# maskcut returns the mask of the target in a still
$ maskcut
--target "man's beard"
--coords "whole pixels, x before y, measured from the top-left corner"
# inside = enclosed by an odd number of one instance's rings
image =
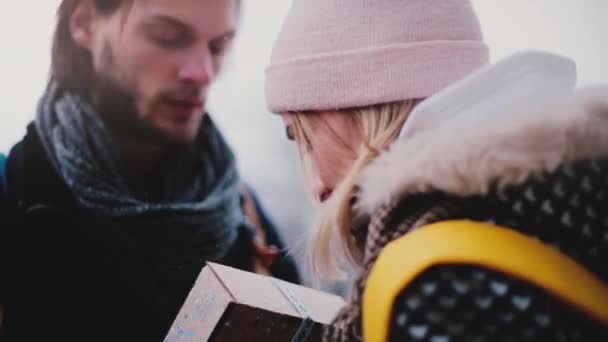
[[[157,128],[144,122],[140,118],[141,116],[136,107],[136,96],[133,91],[122,86],[111,78],[111,76],[98,73],[95,77],[92,97],[94,102],[94,107],[110,131],[114,134],[121,137],[129,137],[130,140],[135,140],[147,143],[166,143],[167,138],[163,136],[162,132]]]
[[[112,134],[120,138],[126,138],[131,141],[148,144],[174,144],[179,143],[165,134],[160,127],[156,127],[150,122],[144,120],[136,105],[138,96],[135,86],[129,86],[126,81],[122,81],[115,75],[119,74],[126,75],[128,72],[121,72],[115,63],[111,46],[107,41],[101,54],[102,68],[94,72],[91,93],[91,97],[94,107]],[[160,93],[151,100],[151,104],[160,103],[168,94]]]

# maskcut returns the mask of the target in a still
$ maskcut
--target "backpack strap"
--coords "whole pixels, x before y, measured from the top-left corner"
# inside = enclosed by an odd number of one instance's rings
[[[24,190],[24,177],[25,179],[23,164],[23,141],[20,141],[11,148],[9,153],[4,156],[5,160],[0,167],[3,180],[2,179],[1,199],[6,206],[19,207],[25,197]]]
[[[51,204],[56,207],[73,208],[75,200],[68,188],[54,169],[48,160],[44,149],[33,124],[30,124],[23,139],[12,147],[6,158],[5,172],[6,184],[5,193],[8,203],[18,207],[25,208],[39,204]]]
[[[7,190],[7,178],[6,173],[7,163],[7,159],[5,155],[0,153],[0,201],[4,202],[7,198],[8,197]]]
[[[507,274],[545,290],[603,325],[608,324],[608,287],[605,283],[569,257],[531,237],[510,229],[483,223],[465,220],[439,222],[419,228],[391,242],[383,249],[371,271],[364,291],[363,306],[363,329],[365,341],[387,341],[393,306],[400,292],[410,284],[419,274],[433,265],[462,264],[476,265]]]

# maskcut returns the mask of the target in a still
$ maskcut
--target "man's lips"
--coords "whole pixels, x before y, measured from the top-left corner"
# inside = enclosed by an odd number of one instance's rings
[[[201,100],[197,99],[168,99],[164,102],[171,108],[170,114],[172,118],[179,120],[185,120],[189,119],[202,108],[203,104]]]

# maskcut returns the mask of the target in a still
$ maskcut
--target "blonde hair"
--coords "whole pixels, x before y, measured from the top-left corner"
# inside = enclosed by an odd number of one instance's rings
[[[353,159],[352,165],[334,191],[328,201],[324,204],[319,224],[311,237],[311,246],[309,260],[312,273],[316,280],[321,274],[336,278],[344,274],[342,265],[344,261],[353,266],[362,266],[362,246],[358,246],[351,232],[353,215],[352,204],[356,197],[357,182],[362,171],[380,152],[388,147],[397,137],[410,112],[417,102],[416,100],[402,101],[343,110],[340,111],[352,118],[354,125],[360,132],[362,143],[356,150],[352,149],[334,133],[338,145],[345,153],[344,157]],[[300,157],[306,178],[310,182],[311,176],[307,170],[306,159],[308,153],[315,148],[315,127],[321,122],[315,113],[294,113],[293,122],[295,139],[298,143]]]

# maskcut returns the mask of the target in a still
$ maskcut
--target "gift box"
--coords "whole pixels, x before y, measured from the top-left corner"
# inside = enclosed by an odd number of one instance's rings
[[[164,342],[217,341],[227,342],[236,341],[321,341],[323,326],[329,324],[344,303],[341,297],[274,278],[244,271],[213,263],[206,263],[168,333]]]

